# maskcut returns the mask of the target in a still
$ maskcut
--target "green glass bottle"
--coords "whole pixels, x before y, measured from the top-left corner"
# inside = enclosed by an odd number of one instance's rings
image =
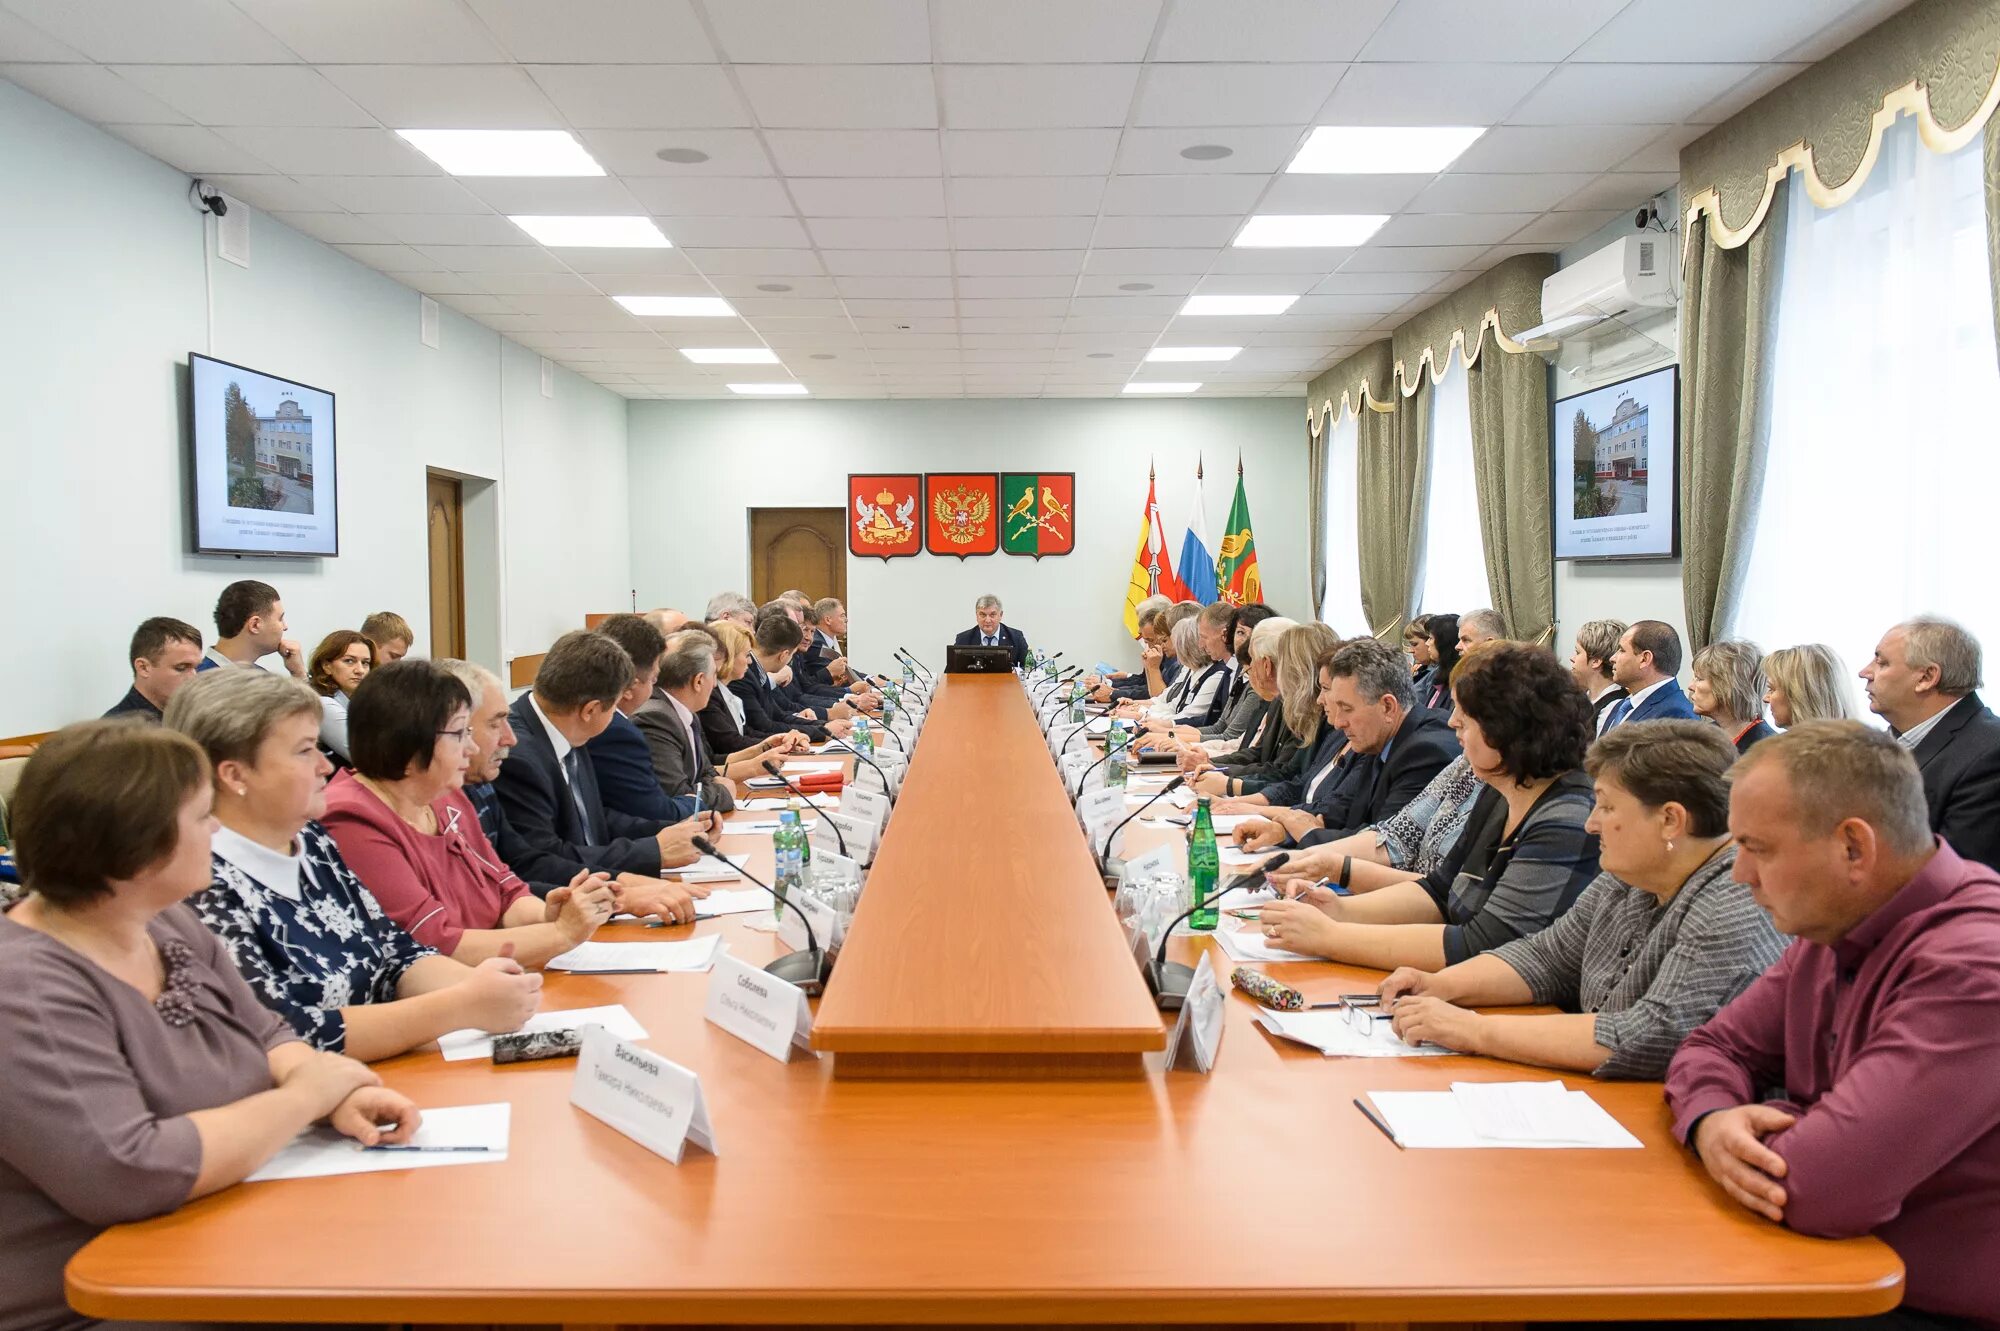
[[[1197,931],[1214,931],[1218,924],[1218,913],[1211,900],[1216,890],[1219,872],[1219,853],[1211,815],[1209,796],[1199,797],[1188,841],[1188,865],[1187,874],[1192,894],[1192,904],[1199,906],[1190,917],[1190,929]]]
[[[1129,757],[1127,750],[1128,738],[1122,719],[1114,719],[1106,737],[1109,755],[1106,761],[1105,786],[1123,789],[1127,784]]]

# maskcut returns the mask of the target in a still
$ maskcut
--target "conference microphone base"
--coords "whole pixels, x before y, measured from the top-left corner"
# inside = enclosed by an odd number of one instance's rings
[[[827,972],[831,969],[822,952],[815,948],[791,953],[768,964],[764,969],[767,973],[796,986],[808,996],[817,996],[822,993]]]
[[[1155,997],[1158,1009],[1165,1011],[1175,1011],[1183,1006],[1192,984],[1195,972],[1194,968],[1180,963],[1152,961],[1145,968],[1147,981]]]

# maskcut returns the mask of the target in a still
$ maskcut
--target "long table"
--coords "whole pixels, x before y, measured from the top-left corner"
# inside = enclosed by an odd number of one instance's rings
[[[1247,999],[1232,993],[1214,1074],[1161,1071],[1161,1054],[1144,1055],[1145,1076],[1059,1080],[835,1078],[832,1057],[776,1062],[702,1020],[706,975],[549,976],[546,1008],[625,1003],[650,1032],[645,1044],[700,1075],[721,1154],[690,1151],[676,1167],[569,1105],[571,1065],[450,1063],[422,1051],[380,1065],[385,1079],[429,1107],[507,1100],[514,1106],[510,1156],[502,1163],[235,1187],[156,1220],[108,1230],[71,1261],[67,1284],[76,1307],[98,1317],[177,1320],[626,1324],[1245,1324],[1867,1314],[1897,1303],[1902,1266],[1878,1240],[1810,1240],[1757,1219],[1727,1200],[1672,1137],[1658,1086],[1571,1078],[1645,1143],[1644,1151],[1400,1151],[1352,1107],[1365,1091],[1440,1088],[1453,1081],[1552,1075],[1484,1059],[1331,1060],[1264,1034]],[[978,746],[947,745],[941,709],[927,724],[889,840],[964,845],[997,816],[917,796],[934,782],[972,781]],[[923,911],[954,882],[932,879],[902,905],[873,877],[825,1004],[875,965],[900,966],[944,940],[898,911]],[[719,931],[739,958],[761,965],[784,948],[733,916],[667,931],[616,926],[603,937],[674,938]],[[1379,974],[1322,962],[1268,968],[1317,999],[1371,987]],[[1053,985],[1020,929],[988,941],[992,963]],[[986,841],[994,859],[1032,853],[1015,838],[1071,838],[1075,822],[1049,804],[1049,822]],[[1045,759],[1008,768],[1018,791],[1048,793],[1059,781]],[[730,839],[760,874],[770,867],[769,837]],[[902,946],[875,953],[868,931],[899,929]],[[1175,958],[1193,963],[1211,940],[1174,940]]]

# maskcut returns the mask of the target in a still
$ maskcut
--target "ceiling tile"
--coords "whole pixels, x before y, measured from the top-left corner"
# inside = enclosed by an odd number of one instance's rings
[[[328,176],[298,175],[296,181],[340,207],[354,213],[491,213],[491,207],[477,198],[457,180],[442,176]]]
[[[1304,318],[1316,315],[1336,316],[1349,315],[1375,315],[1394,312],[1408,303],[1405,297],[1395,294],[1374,294],[1348,293],[1332,295],[1309,295],[1301,297],[1287,313],[1287,318]]]
[[[641,175],[624,182],[631,195],[650,212],[663,218],[683,216],[788,216],[794,213],[793,203],[782,182],[771,178],[716,177],[702,178],[667,178]]]
[[[755,274],[715,274],[707,279],[720,294],[735,299],[787,297],[797,299],[836,297],[838,293],[832,278],[823,276],[787,275],[778,283],[790,289],[783,293],[760,292],[759,287],[773,284],[770,280]],[[663,292],[659,294],[679,294]]]
[[[1110,216],[1155,216],[1244,214],[1256,205],[1267,184],[1268,177],[1248,175],[1194,174],[1186,175],[1121,175],[1112,178],[1104,191],[1102,211]]]
[[[1014,318],[1059,317],[1068,312],[1071,302],[1066,296],[1061,298],[962,298],[958,301],[960,313],[967,318]]]
[[[288,177],[272,175],[207,174],[203,178],[207,183],[228,195],[264,211],[322,211],[333,207],[331,202]]]
[[[1573,61],[1647,62],[1772,61],[1822,28],[1838,8],[1827,0],[1762,0],[1751,6],[1736,0],[1634,0],[1570,57]]]
[[[1288,249],[1267,248],[1229,248],[1217,254],[1211,268],[1216,273],[1251,274],[1310,274],[1321,276],[1333,270],[1354,251],[1345,248]]]
[[[1175,0],[1153,58],[1159,61],[1344,62],[1352,59],[1394,6],[1395,0],[1341,0],[1337,5],[1321,0],[1258,0],[1254,21],[1248,21],[1241,0]]]
[[[792,130],[770,130],[764,137],[781,172],[791,176],[828,177],[935,176],[942,175],[937,133],[911,130],[849,131]]]
[[[706,274],[719,273],[748,274],[768,278],[780,278],[793,274],[817,275],[824,272],[819,256],[809,250],[789,249],[727,249],[692,249],[685,251],[687,257],[699,271]]]
[[[1393,213],[1403,210],[1425,189],[1433,177],[1413,174],[1354,175],[1282,174],[1273,179],[1257,210],[1269,213]]]
[[[951,299],[955,294],[952,278],[944,276],[867,276],[863,277],[836,277],[835,282],[841,296],[864,299]]]
[[[297,57],[280,42],[226,0],[186,0],[169,6],[154,0],[96,0],[82,5],[70,0],[8,0],[7,8],[46,37],[98,62],[227,62],[292,63]],[[24,55],[30,59],[55,58],[48,54]]]
[[[1563,127],[1531,126],[1503,126],[1490,130],[1454,163],[1454,171],[1503,173],[1524,172],[1594,172],[1606,170],[1658,136],[1659,128],[1627,125],[1575,125]]]
[[[950,211],[958,217],[1059,216],[1095,216],[1102,201],[1105,183],[1100,176],[1068,176],[954,177],[949,181]]]
[[[467,191],[499,212],[518,215],[632,215],[643,210],[620,179],[608,177],[479,177],[462,179]]]
[[[951,243],[945,220],[941,218],[913,217],[879,218],[808,218],[806,224],[814,244],[827,249],[946,249]]]
[[[571,124],[578,128],[643,128],[663,125],[698,128],[745,126],[753,123],[723,68],[711,65],[533,65],[523,66]]]
[[[237,6],[271,32],[302,59],[317,63],[483,63],[505,60],[505,56],[483,27],[457,0],[346,0],[331,6],[304,0],[236,0]]]
[[[1588,236],[1621,217],[1629,217],[1631,210],[1619,209],[1596,212],[1567,212],[1551,213],[1526,225],[1507,239],[1511,244],[1561,245],[1568,244]]]
[[[1578,48],[1623,7],[1627,0],[1537,0],[1531,15],[1521,9],[1480,0],[1403,0],[1375,31],[1358,58],[1363,61],[1561,61]]]
[[[1213,248],[1152,248],[1148,249],[1110,249],[1092,250],[1085,261],[1084,271],[1095,274],[1116,274],[1139,275],[1159,273],[1199,275],[1208,272],[1217,261],[1218,251]]]
[[[390,132],[380,129],[291,127],[228,127],[217,131],[224,138],[279,171],[295,175],[399,175],[432,176],[440,174],[437,166]]]
[[[854,178],[792,178],[787,183],[800,211],[814,217],[856,217],[879,216],[941,217],[947,215],[942,178],[891,178],[870,179]]]
[[[1463,244],[1388,246],[1370,245],[1357,251],[1340,265],[1339,274],[1428,273],[1450,273],[1475,265],[1488,246],[1478,242]]]
[[[0,60],[27,62],[84,62],[87,58],[82,53],[55,40],[24,20],[0,8]]]
[[[202,124],[213,126],[242,125],[295,126],[373,126],[375,119],[316,71],[302,66],[120,65],[110,70]]]
[[[326,244],[352,243],[371,244],[395,243],[396,238],[374,221],[342,212],[306,211],[271,211],[271,218]]]
[[[1237,126],[1308,125],[1335,87],[1346,67],[1333,64],[1274,65],[1205,63],[1197,65],[1168,64],[1148,66],[1131,122],[1141,126]]]
[[[1570,212],[1612,209],[1631,211],[1665,191],[1678,187],[1678,175],[1665,173],[1612,173],[1596,177],[1551,208],[1556,211]]]
[[[1398,63],[1359,64],[1350,68],[1319,113],[1319,123],[1354,125],[1490,125],[1502,122],[1513,108],[1556,68],[1547,63]]]
[[[1565,65],[1522,102],[1507,119],[1513,125],[1684,124],[1697,112],[1757,71],[1752,66],[1719,64],[1630,65],[1621,64]]]
[[[493,314],[506,312],[506,302],[500,297],[474,293],[453,293],[433,292],[441,303],[468,315]]]
[[[927,63],[932,57],[925,0],[845,0],[834,6],[819,0],[729,0],[705,8],[726,59],[746,63]]]
[[[337,244],[332,248],[369,266],[385,271],[406,271],[431,270],[440,266],[439,262],[408,247],[394,244]]]
[[[1414,213],[1544,212],[1595,178],[1591,173],[1472,174],[1455,172],[1440,177],[1426,187],[1408,207]]]
[[[1526,213],[1493,213],[1489,214],[1407,214],[1391,218],[1371,240],[1371,246],[1491,245],[1508,239],[1534,217]]]
[[[710,279],[694,273],[691,265],[677,252],[663,252],[677,255],[682,266],[680,273],[640,272],[583,274],[574,279],[595,290],[623,295],[701,296],[713,295],[719,288]],[[484,279],[488,281],[524,280],[536,275],[505,275]]]
[[[955,261],[956,271],[963,276],[1026,276],[1073,275],[1081,271],[1086,253],[1083,249],[1060,250],[981,250],[961,247],[954,255],[946,256],[947,262]]]
[[[1314,288],[1319,279],[1316,274],[1274,274],[1256,275],[1234,274],[1210,274],[1194,283],[1191,294],[1265,295],[1274,294],[1301,295]]]
[[[1127,273],[1094,274],[1085,274],[1077,279],[1076,294],[1082,296],[1104,296],[1124,294],[1164,294],[1184,296],[1191,293],[1198,281],[1204,280],[1193,274]],[[1126,288],[1142,285],[1148,290],[1139,293],[1129,292]]]
[[[526,63],[618,63],[630,59],[635,51],[654,54],[671,52],[674,61],[697,62],[716,58],[690,0],[592,0],[588,3],[549,4],[547,0],[466,0],[476,14],[514,60]]]
[[[1113,158],[1119,151],[1120,133],[1113,129],[1062,129],[1054,130],[996,131],[948,131],[945,135],[945,157],[954,176],[1006,176],[1105,175],[1111,170]]]
[[[392,128],[458,129],[555,129],[568,127],[530,77],[518,67],[499,65],[429,66],[393,65],[329,66],[326,78],[362,108]]]
[[[1616,164],[1616,171],[1631,173],[1653,173],[1678,174],[1680,150],[1706,132],[1706,127],[1696,126],[1674,127],[1626,159]]]
[[[682,217],[673,219],[667,233],[675,245],[685,248],[744,247],[781,249],[810,247],[811,243],[801,222],[793,217],[767,217]]]
[[[945,63],[1137,62],[1144,59],[1161,7],[1161,0],[1009,0],[1003,5],[987,0],[937,0],[933,7],[936,26],[933,34],[934,58]]]
[[[821,252],[827,270],[837,275],[854,276],[929,276],[948,275],[952,272],[950,252],[941,247],[933,250],[911,249],[904,250],[886,249],[852,250],[829,249]]]
[[[1735,116],[1769,93],[1789,82],[1811,66],[1805,64],[1787,63],[1757,67],[1742,81],[1713,101],[1698,108],[1685,119],[1690,124],[1720,124]]]
[[[949,300],[906,299],[902,300],[872,299],[850,299],[845,302],[848,310],[860,327],[863,319],[877,319],[887,321],[893,326],[903,323],[927,318],[948,319],[955,315],[954,303]],[[914,323],[910,331],[919,331]]]
[[[1780,54],[1784,60],[1814,62],[1822,60],[1850,42],[1860,37],[1889,17],[1907,7],[1913,0],[1864,0],[1836,16],[1828,8],[1819,30],[1794,47]]]
[[[768,128],[845,129],[934,129],[938,123],[938,100],[929,66],[909,65],[740,65],[734,70],[759,124]]]
[[[693,265],[684,251],[676,249],[651,248],[645,249],[603,249],[566,249],[563,253],[566,266],[579,273],[594,277],[601,275],[616,276],[628,274],[680,274],[694,272]]]
[[[957,294],[964,299],[1025,299],[1069,297],[1078,285],[1074,275],[1047,275],[1043,276],[962,276],[957,279]]]
[[[950,65],[938,69],[938,82],[946,123],[955,130],[1064,128],[1124,126],[1140,65]]]
[[[99,123],[186,125],[188,117],[137,85],[101,66],[86,64],[0,64],[0,75],[47,101],[82,118]]]
[[[1179,248],[1227,245],[1242,226],[1242,217],[1232,215],[1223,217],[1188,217],[1106,216],[1099,221],[1092,245],[1097,249],[1138,248]]]
[[[534,243],[528,235],[507,219],[498,215],[430,214],[397,214],[379,214],[379,225],[396,241],[410,245],[530,245]]]
[[[775,171],[755,131],[747,129],[601,129],[580,131],[578,136],[592,156],[609,171],[622,176],[654,176],[678,178],[774,176]],[[707,159],[698,163],[666,162],[657,157],[659,150],[671,148],[690,149],[707,154]]]
[[[1186,128],[1134,128],[1126,131],[1119,143],[1115,169],[1123,174],[1171,174],[1213,172],[1228,174],[1269,174],[1281,171],[1294,155],[1307,134],[1302,124],[1276,127],[1236,127],[1212,125]],[[1184,148],[1210,145],[1232,149],[1228,157],[1208,161],[1187,159],[1181,155]]]
[[[968,217],[955,219],[952,224],[952,236],[957,245],[976,250],[1034,249],[1069,250],[1091,245],[1096,219],[1089,217]]]

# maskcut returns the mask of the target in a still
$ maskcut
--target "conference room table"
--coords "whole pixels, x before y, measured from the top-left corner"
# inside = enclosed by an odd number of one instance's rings
[[[1115,1056],[1093,1072],[1057,1067],[835,1075],[843,1052],[778,1061],[703,1019],[708,974],[549,975],[546,1010],[623,1003],[647,1030],[644,1046],[699,1075],[717,1152],[690,1147],[676,1166],[570,1104],[575,1062],[444,1062],[431,1047],[378,1065],[385,1080],[427,1108],[506,1101],[513,1107],[505,1161],[236,1186],[157,1219],[106,1230],[69,1263],[71,1302],[93,1317],[182,1321],[615,1325],[1509,1323],[1541,1319],[1864,1315],[1895,1306],[1902,1265],[1880,1241],[1808,1239],[1752,1216],[1727,1199],[1673,1136],[1658,1085],[1570,1077],[1643,1143],[1643,1150],[1402,1150],[1354,1107],[1365,1093],[1555,1075],[1480,1058],[1334,1059],[1267,1035],[1245,995],[1231,992],[1213,1073],[1162,1069],[1169,1014],[1154,1014],[1148,1052]],[[1053,935],[1118,931],[1029,705],[1014,678],[948,678],[939,688],[822,1009],[905,1025],[904,1046],[1016,1021],[1023,1002],[1058,1008],[1072,992],[1123,1041],[1130,953],[1111,958],[1128,976],[1061,975],[1036,954]],[[720,933],[734,956],[758,966],[785,952],[759,912],[669,929],[611,925],[600,938],[657,940]],[[1027,879],[1047,878],[1030,919],[985,905],[976,938],[927,929],[920,913],[953,919],[940,903]],[[1063,807],[1023,839],[1000,807],[967,821],[960,799],[921,798],[948,782],[990,801],[999,782]],[[1324,962],[1263,967],[1316,1000],[1374,987],[1379,973]],[[900,966],[933,978],[923,1006],[873,970]],[[1206,948],[1223,976],[1231,965],[1208,937],[1175,938],[1170,955],[1192,964]],[[761,876],[771,867],[769,836],[729,838]],[[981,763],[979,753],[1033,743],[1039,762]],[[966,717],[995,733],[968,745]],[[957,871],[936,874],[944,846]],[[1028,996],[1003,998],[1011,976]]]

